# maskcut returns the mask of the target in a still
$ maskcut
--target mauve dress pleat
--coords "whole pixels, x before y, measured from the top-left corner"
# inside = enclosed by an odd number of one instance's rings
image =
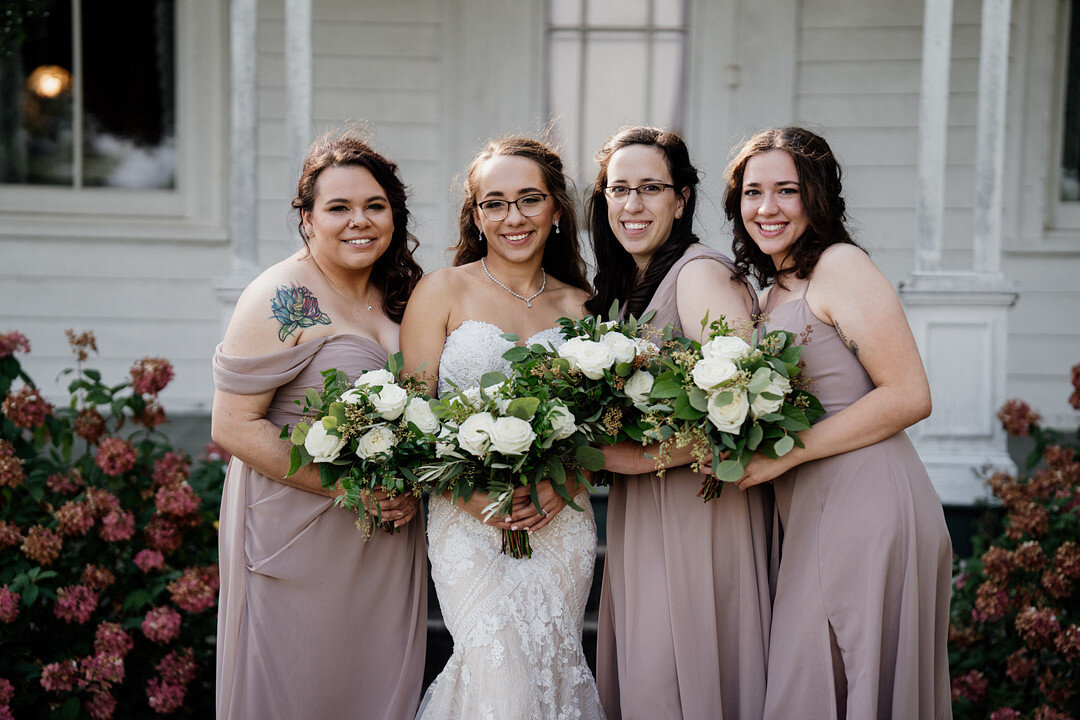
[[[602,703],[609,720],[760,720],[763,710],[770,624],[769,555],[772,515],[771,489],[758,487],[744,493],[733,486],[726,487],[719,498],[705,504],[697,495],[703,478],[686,467],[670,469],[662,478],[653,473],[634,476],[615,475],[608,497],[607,548],[599,614],[597,680]],[[718,261],[731,268],[731,260],[704,245],[695,244],[676,262],[658,287],[648,308],[657,310],[651,324],[659,329],[670,323],[680,328],[676,302],[676,283],[680,270],[690,261]],[[747,287],[757,314],[756,295]]]
[[[777,510],[782,531],[781,558],[774,605],[765,718],[772,720],[838,717],[838,704],[850,719],[904,720],[952,718],[947,652],[952,549],[939,498],[905,431],[863,448],[800,465],[774,481]],[[873,382],[832,326],[820,322],[803,299],[790,301],[768,312],[767,330],[782,329],[810,336],[802,354],[813,391],[831,417],[873,389]],[[830,625],[842,659],[843,673],[834,673]]]
[[[396,536],[377,531],[366,543],[355,525],[355,514],[332,506],[330,499],[270,480],[233,457],[226,476],[220,516],[219,543],[221,586],[218,611],[217,716],[221,720],[300,720],[305,718],[395,720],[413,719],[419,703],[426,646],[427,566],[422,515],[417,517]],[[300,407],[294,403],[310,387],[323,388],[322,369],[338,368],[354,379],[364,371],[383,367],[388,353],[372,341],[355,335],[333,335],[260,357],[232,357],[217,349],[213,363],[216,388],[235,394],[255,394],[277,389],[266,417],[278,426],[300,420]]]

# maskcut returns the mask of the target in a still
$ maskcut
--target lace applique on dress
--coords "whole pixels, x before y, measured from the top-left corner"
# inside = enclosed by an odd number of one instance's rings
[[[574,500],[585,512],[565,508],[531,539],[533,558],[515,559],[501,553],[501,531],[474,519],[440,496],[430,498],[428,532],[431,568],[445,622],[454,640],[454,653],[423,699],[417,720],[536,720],[603,720],[594,678],[587,665],[581,645],[585,606],[591,586],[597,542],[595,521],[587,493],[581,492]],[[509,370],[509,364],[501,356],[513,344],[501,337],[502,331],[494,325],[468,320],[448,336],[440,363],[440,393],[450,387],[448,379],[463,389],[477,385],[484,372]],[[559,342],[562,336],[556,327],[529,338],[528,342]]]

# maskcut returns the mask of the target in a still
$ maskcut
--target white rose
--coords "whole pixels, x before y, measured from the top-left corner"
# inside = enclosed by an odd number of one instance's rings
[[[423,433],[431,433],[436,431],[439,427],[439,421],[432,411],[429,402],[419,397],[415,397],[409,401],[404,411],[405,420],[413,424]]]
[[[701,348],[704,358],[734,361],[739,360],[751,351],[751,347],[743,340],[736,336],[719,336],[703,344]]]
[[[384,419],[392,421],[400,417],[405,408],[408,397],[406,390],[395,384],[387,384],[382,386],[381,390],[376,394],[371,395],[371,401],[374,408]]]
[[[577,430],[576,419],[570,410],[564,405],[560,403],[554,403],[549,416],[552,424],[553,435],[555,440],[562,440],[568,438]]]
[[[637,353],[637,345],[633,340],[618,332],[609,332],[601,337],[600,342],[611,350],[616,364],[623,363],[629,363],[634,359]]]
[[[628,379],[624,386],[624,391],[634,402],[643,403],[647,401],[655,379],[651,373],[639,369]]]
[[[583,338],[578,337],[574,337],[563,343],[557,350],[559,356],[569,361],[572,367],[576,367],[576,359],[584,343],[589,342]]]
[[[604,378],[604,371],[610,368],[615,360],[615,355],[607,346],[599,342],[587,341],[582,341],[571,363],[587,377],[593,380],[598,380]]]
[[[738,433],[749,411],[749,405],[745,388],[735,388],[729,391],[718,393],[708,399],[708,418],[718,430],[734,434]],[[725,405],[719,404],[719,399],[729,392],[733,395],[731,402]]]
[[[343,393],[340,399],[342,403],[353,405],[361,403],[367,394],[367,393],[362,390],[355,388],[351,388]]]
[[[358,439],[357,450],[357,455],[362,458],[370,458],[388,451],[395,443],[395,437],[393,432],[389,427],[380,424],[375,426]]]
[[[339,456],[345,445],[344,439],[329,434],[321,421],[317,421],[312,425],[307,434],[304,443],[304,447],[313,458],[315,462],[331,462]]]
[[[441,458],[454,453],[456,449],[453,439],[453,433],[451,429],[444,425],[441,429],[438,438],[435,444],[436,456]]]
[[[709,391],[721,383],[734,377],[738,373],[738,368],[732,361],[713,357],[706,357],[694,364],[691,374],[695,384],[703,390]]]
[[[791,390],[790,382],[779,373],[773,372],[771,378],[771,382],[764,392],[781,396],[776,400],[771,400],[764,397],[760,394],[756,396],[750,407],[750,411],[754,418],[759,418],[764,415],[779,411],[783,403],[783,399]]]
[[[394,382],[395,378],[391,372],[385,369],[378,369],[365,372],[354,382],[354,387],[371,386],[380,386]]]
[[[495,421],[490,433],[491,447],[495,450],[505,455],[520,455],[527,452],[536,436],[530,424],[524,420],[513,416],[500,418]]]
[[[480,406],[482,403],[481,393],[479,386],[472,386],[463,391],[459,398],[468,404],[475,408]]]
[[[486,411],[469,416],[460,426],[458,432],[458,442],[461,448],[478,457],[482,457],[486,452],[490,441],[490,437],[495,421],[491,414]]]

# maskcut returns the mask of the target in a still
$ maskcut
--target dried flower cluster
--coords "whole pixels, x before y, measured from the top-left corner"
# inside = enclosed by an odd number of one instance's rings
[[[990,490],[1001,502],[1001,530],[975,538],[978,551],[974,557],[959,561],[955,578],[950,635],[950,658],[954,712],[958,720],[989,717],[993,720],[1077,720],[1080,703],[1080,530],[1080,468],[1075,447],[1067,445],[1067,436],[1039,426],[1040,416],[1025,403],[1013,399],[997,415],[1010,435],[1034,437],[1037,446],[1028,463],[1040,465],[1026,476],[1014,477],[999,472],[989,479]],[[1073,369],[1074,386],[1078,371]]]

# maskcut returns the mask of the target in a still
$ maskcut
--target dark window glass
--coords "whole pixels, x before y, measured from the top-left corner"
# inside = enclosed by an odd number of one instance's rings
[[[1059,197],[1061,201],[1076,202],[1080,201],[1080,0],[1072,0],[1065,96],[1065,107],[1062,142],[1063,147]]]

